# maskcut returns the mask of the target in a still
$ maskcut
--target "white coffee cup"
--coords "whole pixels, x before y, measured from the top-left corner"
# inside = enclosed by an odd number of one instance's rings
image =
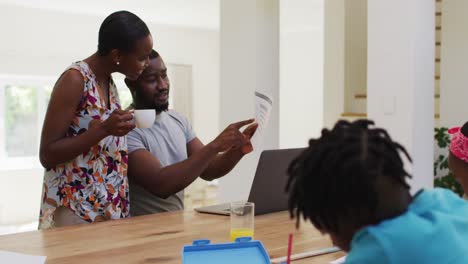
[[[134,110],[134,114],[133,112],[136,127],[139,128],[151,128],[155,120],[156,115],[156,111],[153,109],[142,109],[140,110]]]

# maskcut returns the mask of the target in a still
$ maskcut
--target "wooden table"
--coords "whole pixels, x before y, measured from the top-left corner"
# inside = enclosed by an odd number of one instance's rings
[[[47,263],[169,263],[180,264],[182,247],[196,239],[209,239],[214,243],[225,242],[229,240],[229,217],[197,213],[192,211],[181,211],[175,212],[158,214],[93,224],[22,233],[12,235],[0,236],[0,250],[36,255],[47,255]],[[331,242],[326,236],[322,236],[310,223],[302,223],[300,230],[295,230],[295,222],[290,220],[287,212],[281,212],[265,215],[257,216],[255,220],[255,239],[262,241],[271,258],[285,256],[287,249],[288,233],[294,231],[293,254],[331,246]],[[343,251],[292,262],[295,264],[306,263],[327,263],[344,255]]]

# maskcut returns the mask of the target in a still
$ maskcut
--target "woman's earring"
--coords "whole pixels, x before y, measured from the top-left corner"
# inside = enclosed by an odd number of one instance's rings
[[[116,63],[117,66],[121,64],[120,63],[118,60]]]

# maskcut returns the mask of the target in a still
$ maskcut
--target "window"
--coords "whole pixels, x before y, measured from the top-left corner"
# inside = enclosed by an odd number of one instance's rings
[[[41,130],[46,109],[56,77],[45,77],[0,75],[0,177],[3,181],[3,188],[0,194],[0,234],[31,230],[36,229],[38,217],[42,187],[43,170],[39,162],[38,154]],[[21,190],[21,195],[16,194]]]
[[[31,167],[40,167],[38,160],[38,153],[42,124],[47,106],[55,79],[51,77],[15,76],[10,76],[0,75],[0,161],[1,169],[10,168],[19,168],[18,163],[27,164]],[[36,162],[28,162],[36,159]]]

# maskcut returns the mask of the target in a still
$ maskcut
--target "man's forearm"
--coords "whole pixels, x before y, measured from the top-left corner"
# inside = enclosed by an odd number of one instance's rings
[[[237,164],[241,160],[244,155],[241,151],[241,149],[232,149],[230,150],[218,155],[217,156],[202,173],[201,178],[210,181],[221,177],[225,175],[231,171]]]

